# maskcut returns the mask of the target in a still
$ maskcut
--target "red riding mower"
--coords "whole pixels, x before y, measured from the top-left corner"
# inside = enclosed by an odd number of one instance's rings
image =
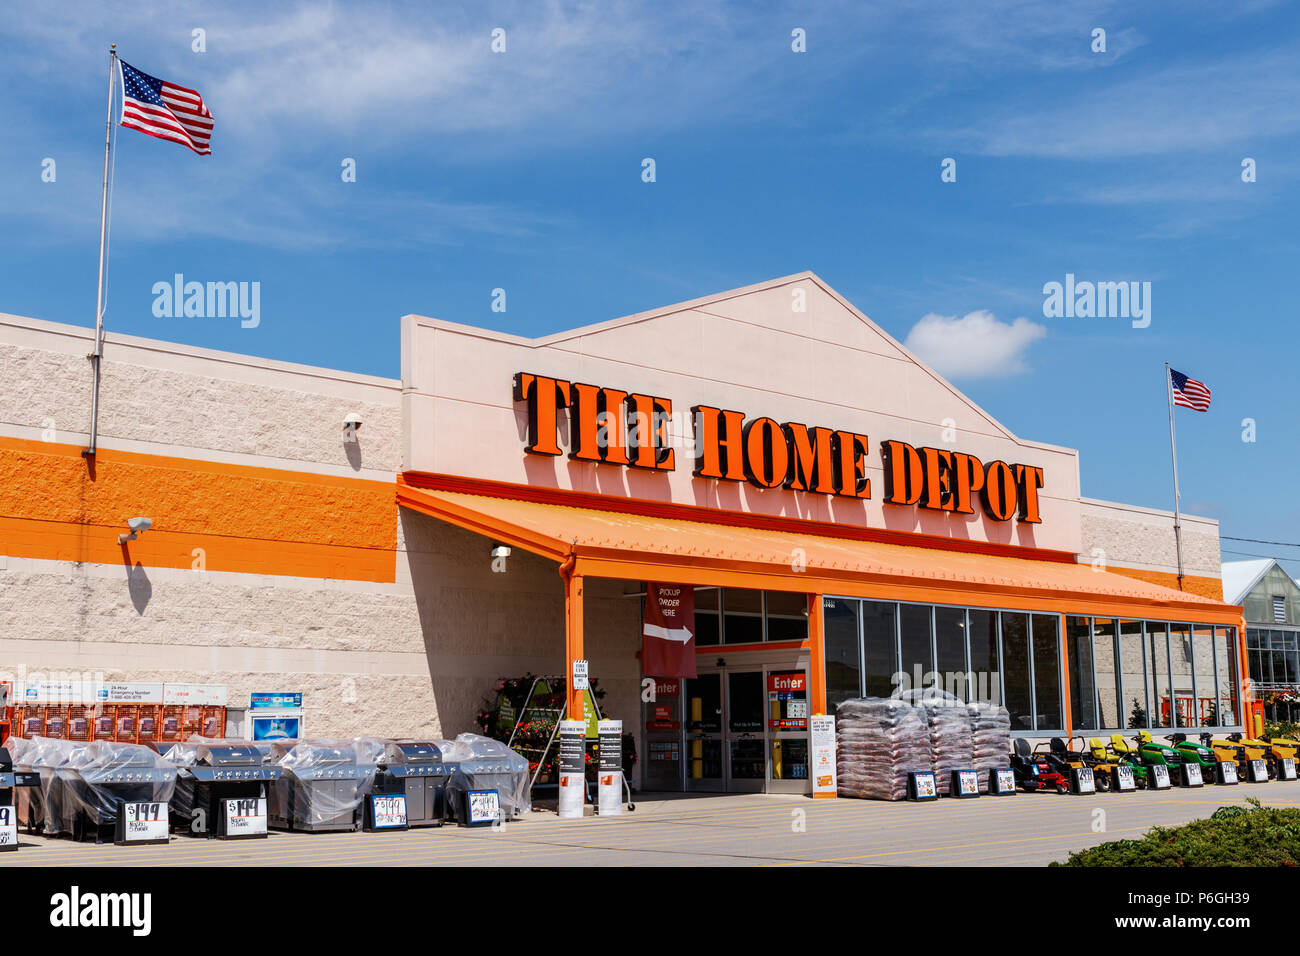
[[[1035,754],[1025,738],[1016,738],[1013,743],[1013,751],[1010,761],[1017,785],[1027,792],[1054,789],[1058,793],[1067,793],[1069,789],[1069,779],[1056,769],[1045,754]]]

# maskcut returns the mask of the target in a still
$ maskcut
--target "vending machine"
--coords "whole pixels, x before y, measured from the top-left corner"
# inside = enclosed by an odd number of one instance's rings
[[[272,741],[301,739],[303,732],[302,692],[282,692],[264,693],[256,692],[250,695],[250,704],[247,714],[250,740],[259,741]]]

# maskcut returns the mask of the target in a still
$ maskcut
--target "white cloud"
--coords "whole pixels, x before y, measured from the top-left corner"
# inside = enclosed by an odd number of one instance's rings
[[[945,377],[970,379],[1005,377],[1028,371],[1024,354],[1031,343],[1046,336],[1046,328],[1021,317],[1010,323],[1001,322],[988,310],[976,310],[962,317],[927,314],[912,328],[903,345]]]

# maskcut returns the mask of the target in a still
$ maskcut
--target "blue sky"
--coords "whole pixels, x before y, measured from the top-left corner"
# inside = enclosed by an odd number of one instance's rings
[[[1223,535],[1300,542],[1300,459],[1292,381],[1300,350],[1294,293],[1300,172],[1300,18],[1286,2],[1194,3],[815,3],[226,3],[68,3],[7,9],[0,31],[3,140],[0,144],[0,311],[92,326],[108,42],[133,66],[202,92],[216,120],[211,158],[124,129],[118,135],[107,327],[116,331],[386,376],[399,375],[398,316],[410,311],[535,336],[811,268],[901,341],[928,315],[970,342],[954,382],[1021,436],[1080,449],[1084,494],[1163,508],[1171,505],[1163,362],[1209,383],[1216,395],[1210,413],[1177,412],[1184,508],[1221,519]],[[262,323],[244,330],[237,320],[154,318],[152,284],[179,272],[198,280],[260,281]],[[1135,330],[1126,318],[1044,318],[1042,285],[1070,273],[1082,280],[1151,282],[1151,326]],[[1249,555],[1300,555],[1292,549],[1224,541],[1225,559]],[[940,182],[943,158],[956,159],[957,182]],[[491,312],[491,291],[506,289],[508,312]],[[655,158],[656,183],[641,182],[642,158]],[[792,29],[806,30],[807,53],[792,52]],[[491,31],[506,30],[506,53],[491,52]],[[357,182],[341,181],[342,159],[356,160]],[[1257,182],[1242,182],[1243,158],[1256,160]],[[1242,419],[1256,420],[1257,441],[1242,442]],[[56,160],[56,182],[40,181],[44,158]],[[1106,30],[1106,53],[1092,52],[1094,28]],[[206,52],[192,51],[194,28],[205,30]]]

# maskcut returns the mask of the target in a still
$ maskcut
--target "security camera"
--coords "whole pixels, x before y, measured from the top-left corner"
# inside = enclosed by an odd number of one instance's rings
[[[495,544],[491,550],[491,557],[495,559],[498,558],[508,558],[511,553],[511,549],[509,546],[501,544]]]
[[[354,432],[360,428],[362,424],[362,419],[357,413],[351,413],[344,419],[343,423],[345,431],[350,431]]]
[[[118,534],[118,545],[124,545],[127,541],[136,540],[138,536],[151,528],[152,524],[151,519],[144,517],[135,517],[128,520],[128,526],[130,530],[130,534]]]

